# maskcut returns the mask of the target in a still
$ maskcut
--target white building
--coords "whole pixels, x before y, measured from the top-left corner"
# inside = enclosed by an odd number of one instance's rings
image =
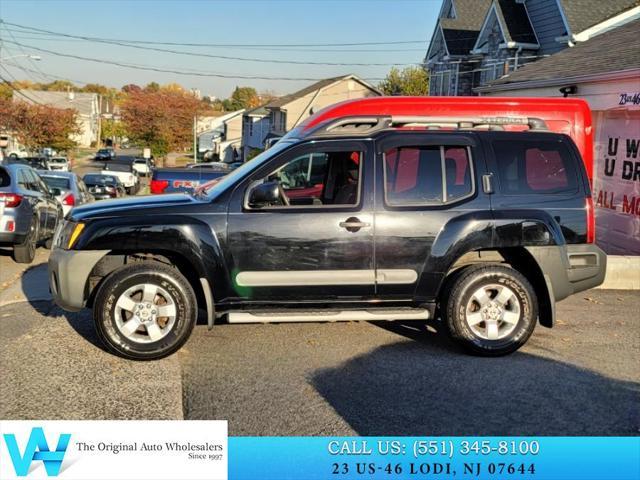
[[[242,138],[243,158],[247,159],[251,151],[264,149],[264,143],[271,129],[270,111],[263,106],[246,111],[243,115]]]

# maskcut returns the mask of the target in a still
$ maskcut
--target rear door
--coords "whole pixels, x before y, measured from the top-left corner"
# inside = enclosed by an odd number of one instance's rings
[[[492,207],[497,220],[511,215],[514,210],[536,209],[548,212],[559,225],[567,243],[585,243],[587,232],[585,201],[586,194],[584,168],[575,147],[568,137],[552,133],[512,132],[488,132],[485,136],[488,162],[488,166],[496,182],[498,194],[492,196]]]
[[[447,228],[457,217],[462,225],[472,224],[475,211],[490,215],[489,199],[482,192],[480,178],[486,170],[480,146],[474,134],[445,133],[403,132],[389,135],[376,142],[377,161],[375,207],[375,248],[377,287],[377,295],[384,299],[406,300],[411,299],[430,300],[444,273],[426,266],[454,254],[448,248],[459,243],[459,234]]]

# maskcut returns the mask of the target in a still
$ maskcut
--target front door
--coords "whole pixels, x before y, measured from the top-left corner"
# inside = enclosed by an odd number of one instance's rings
[[[375,292],[375,277],[373,255],[373,157],[369,142],[317,141],[296,146],[279,154],[244,181],[236,188],[230,202],[228,220],[228,259],[235,288],[236,299],[259,302],[310,302],[328,300],[357,301],[373,297]],[[265,184],[272,185],[278,192],[277,199],[262,203],[255,195],[255,189]]]

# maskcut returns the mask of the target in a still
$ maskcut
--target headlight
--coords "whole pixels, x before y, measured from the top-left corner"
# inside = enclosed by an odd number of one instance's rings
[[[53,243],[58,247],[66,250],[71,249],[76,242],[84,228],[86,224],[69,221],[64,221],[56,232]]]

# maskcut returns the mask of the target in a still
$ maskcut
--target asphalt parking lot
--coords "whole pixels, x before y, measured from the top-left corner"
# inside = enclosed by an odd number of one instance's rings
[[[158,362],[131,362],[105,352],[94,334],[90,311],[69,314],[50,303],[46,286],[46,251],[40,249],[34,266],[17,266],[5,252],[0,252],[0,418],[97,419],[228,419],[231,435],[637,435],[640,431],[640,291],[591,290],[575,296],[558,304],[558,325],[552,330],[538,328],[526,347],[508,357],[489,359],[467,356],[446,340],[436,324],[347,322],[330,324],[218,325],[211,331],[199,324],[191,340],[179,353]]]

